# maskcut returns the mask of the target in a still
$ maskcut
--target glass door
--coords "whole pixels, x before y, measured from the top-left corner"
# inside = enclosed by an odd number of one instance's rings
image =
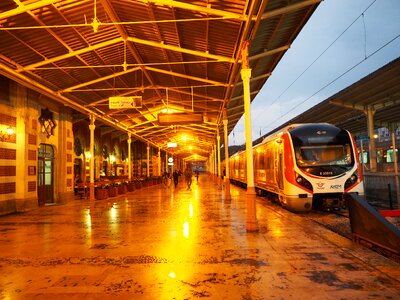
[[[54,151],[53,146],[46,144],[41,144],[39,149],[38,160],[38,190],[39,206],[43,206],[47,204],[54,204]]]

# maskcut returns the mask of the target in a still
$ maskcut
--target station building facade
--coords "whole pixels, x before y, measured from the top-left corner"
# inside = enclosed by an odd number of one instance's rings
[[[62,204],[75,199],[77,177],[88,185],[90,178],[90,158],[89,153],[90,137],[88,120],[74,121],[72,109],[59,103],[8,78],[0,75],[0,215],[31,210],[45,205]],[[105,182],[112,184],[115,180],[124,181],[128,180],[128,164],[132,163],[132,178],[154,177],[161,176],[161,172],[167,165],[167,154],[138,140],[132,140],[131,147],[131,162],[129,162],[128,151],[127,134],[116,134],[108,129],[105,133],[99,125],[95,131],[95,168],[94,172],[96,185],[100,186]]]

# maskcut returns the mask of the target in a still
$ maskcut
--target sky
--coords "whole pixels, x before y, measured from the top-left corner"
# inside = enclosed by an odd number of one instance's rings
[[[252,141],[272,131],[282,124],[354,83],[400,56],[400,0],[324,0],[320,4],[291,46],[280,61],[252,103],[251,108],[252,130]],[[229,145],[241,145],[245,143],[244,115],[229,135]]]

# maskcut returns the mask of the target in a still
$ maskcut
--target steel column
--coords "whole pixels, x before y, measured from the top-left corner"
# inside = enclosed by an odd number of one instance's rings
[[[90,131],[90,156],[91,154],[90,161],[90,201],[94,201],[95,200],[94,181],[94,157],[95,159],[94,150],[94,144],[95,118],[93,115],[90,115],[90,123],[89,127]]]
[[[228,134],[227,130],[228,120],[226,115],[226,111],[224,111],[224,117],[223,121],[224,129],[224,144],[225,164],[225,175],[224,179],[225,189],[225,200],[231,200],[230,191],[229,162],[228,142]]]
[[[374,135],[374,116],[375,110],[370,106],[369,105],[366,112],[367,116],[368,135],[369,137],[369,149],[370,167],[370,171],[373,172],[377,172],[377,160],[376,147]]]

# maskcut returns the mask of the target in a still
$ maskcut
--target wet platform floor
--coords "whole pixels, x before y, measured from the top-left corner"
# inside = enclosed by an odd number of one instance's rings
[[[96,201],[91,204],[89,200],[75,200],[65,205],[44,207],[30,212],[0,217],[0,299],[245,299],[400,299],[400,269],[399,265],[336,234],[298,215],[289,212],[262,198],[257,197],[257,215],[259,232],[246,233],[246,195],[244,190],[231,185],[231,201],[224,201],[224,191],[214,184],[207,175],[202,175],[198,183],[194,182],[191,190],[186,190],[185,183],[179,183],[177,189],[169,189],[161,185],[141,189],[118,197]]]

